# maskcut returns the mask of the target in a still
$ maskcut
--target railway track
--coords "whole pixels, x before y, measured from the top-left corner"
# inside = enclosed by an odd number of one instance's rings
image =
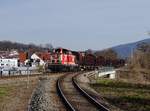
[[[67,75],[66,75],[62,77],[57,80],[57,87],[58,93],[62,100],[68,110],[75,111],[109,111],[109,109],[108,109],[97,101],[97,100],[92,97],[85,91],[81,88],[75,78],[78,74],[69,74]]]

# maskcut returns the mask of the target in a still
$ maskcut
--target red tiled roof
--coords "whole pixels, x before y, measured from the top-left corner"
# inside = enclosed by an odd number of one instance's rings
[[[20,62],[24,63],[27,58],[27,53],[23,52],[20,52],[19,54],[19,58]]]
[[[50,53],[46,52],[39,52],[41,53],[36,53],[41,59],[45,61],[49,61],[51,58],[51,57]]]

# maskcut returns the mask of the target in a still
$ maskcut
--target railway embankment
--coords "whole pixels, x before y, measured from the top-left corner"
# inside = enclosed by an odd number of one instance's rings
[[[64,105],[61,103],[60,99],[57,94],[56,87],[56,82],[59,77],[63,75],[61,74],[55,74],[53,75],[42,77],[39,79],[39,82],[35,90],[34,91],[30,101],[28,102],[30,103],[28,109],[28,111],[59,111],[61,108],[61,111],[65,111]]]
[[[125,73],[128,75],[122,75],[118,78],[113,80],[105,78],[99,78],[91,77],[92,82],[90,85],[93,89],[101,95],[101,97],[105,99],[108,103],[113,105],[113,106],[117,107],[122,110],[125,111],[149,111],[150,109],[150,89],[150,84],[149,86],[148,82],[142,81],[137,81],[137,78],[135,81],[135,78],[131,78],[128,79],[129,75],[131,77],[130,74],[131,72],[127,74],[127,70]],[[137,75],[138,77],[138,73],[135,73],[135,71],[133,75]],[[94,81],[96,82],[93,82]]]
[[[102,96],[100,91],[99,93],[96,89],[95,91],[95,88],[91,87],[91,84],[96,80],[92,80],[95,78],[92,77],[91,79],[91,73],[87,73],[83,74],[76,76],[76,79],[81,88],[84,90],[92,97],[104,106],[108,108],[109,109],[111,110],[109,111],[123,111],[121,109],[113,105],[106,100],[103,96],[103,94]],[[92,73],[94,73],[93,71]]]

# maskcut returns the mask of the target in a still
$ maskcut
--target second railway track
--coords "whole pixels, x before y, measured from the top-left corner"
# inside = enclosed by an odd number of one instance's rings
[[[78,74],[68,74],[58,79],[57,84],[57,88],[59,95],[66,106],[67,109],[73,111],[109,111],[109,109],[108,109],[102,105],[84,91],[78,84],[75,78]]]

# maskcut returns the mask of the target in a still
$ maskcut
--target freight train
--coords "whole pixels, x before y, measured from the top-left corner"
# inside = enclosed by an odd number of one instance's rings
[[[126,62],[122,59],[110,60],[112,59],[105,59],[105,58],[100,56],[98,57],[93,54],[89,54],[85,52],[81,52],[73,51],[67,49],[61,48],[57,48],[56,50],[55,48],[51,54],[51,60],[47,65],[47,69],[50,69],[52,71],[70,71],[87,70],[94,70],[96,68],[104,66],[108,66],[119,67],[124,65],[125,63]]]

